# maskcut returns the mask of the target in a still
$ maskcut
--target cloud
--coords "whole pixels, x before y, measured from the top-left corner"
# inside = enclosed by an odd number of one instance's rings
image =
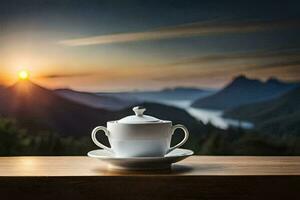
[[[195,69],[187,71],[181,70],[183,71],[176,71],[173,73],[164,73],[158,74],[154,77],[152,79],[156,81],[163,82],[207,82],[211,82],[212,86],[214,81],[216,80],[226,79],[231,80],[231,77],[237,76],[241,74],[250,75],[253,77],[263,78],[267,78],[272,76],[279,77],[284,77],[284,79],[299,80],[300,74],[300,60],[296,60],[294,61],[284,61],[275,63],[261,64],[247,64],[243,66],[237,65],[229,69],[223,66],[219,67],[220,68],[204,71]]]
[[[298,67],[296,66],[300,67],[300,58],[299,60],[283,61],[272,63],[264,64],[256,66],[249,68],[249,70],[266,69],[283,68]]]
[[[239,60],[244,60],[244,61],[263,59],[267,61],[271,61],[275,59],[277,60],[279,59],[283,60],[290,59],[300,59],[300,50],[298,49],[285,49],[281,50],[264,51],[246,52],[230,53],[216,54],[203,56],[199,56],[182,59],[168,64],[166,65],[173,66],[178,66],[182,65],[183,66],[197,64],[207,64],[212,63],[232,61]]]
[[[44,78],[50,79],[54,78],[52,79],[57,78],[70,78],[75,77],[90,76],[94,75],[94,73],[64,73],[66,74],[62,73],[58,73],[56,74],[49,74],[41,76],[39,77]]]
[[[300,49],[277,49],[277,50],[235,53],[227,54],[214,54],[206,56],[202,56],[180,60],[173,63],[168,63],[160,67],[172,69],[170,73],[163,73],[159,74],[152,79],[162,82],[183,81],[196,81],[205,79],[213,79],[223,77],[230,77],[238,75],[242,73],[247,75],[249,74],[260,77],[275,76],[281,77],[281,73],[285,75],[285,79],[289,76],[294,77],[299,76],[299,71],[294,70],[300,68]],[[186,65],[192,65],[187,71]],[[234,61],[238,60],[238,62]]]
[[[300,25],[300,20],[275,20],[271,21],[260,21],[224,22],[201,22],[179,25],[177,26],[165,27],[150,31],[141,32],[123,33],[81,38],[65,40],[58,42],[61,44],[68,46],[77,46],[96,45],[116,43],[134,42],[138,41],[155,40],[159,40],[175,38],[197,36],[202,36],[222,34],[235,33],[245,33],[265,31],[269,30],[278,29],[283,29],[287,28],[296,27]]]

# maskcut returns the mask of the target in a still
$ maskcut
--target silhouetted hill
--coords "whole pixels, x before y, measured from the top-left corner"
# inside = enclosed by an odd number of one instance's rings
[[[275,99],[263,102],[250,104],[238,107],[225,113],[225,116],[238,119],[242,119],[251,121],[255,123],[258,129],[262,130],[264,132],[276,134],[300,134],[300,86],[287,93]]]
[[[215,91],[216,90],[208,89],[191,88],[185,87],[178,87],[174,88],[167,88],[162,90],[156,91],[137,91],[129,92],[107,93],[97,93],[102,96],[106,95],[118,97],[122,97],[123,99],[134,100],[152,102],[159,102],[157,103],[164,101],[185,100],[194,101],[194,100],[208,96],[214,93]]]
[[[210,96],[195,101],[192,105],[194,107],[214,109],[222,109],[220,110],[230,109],[241,105],[246,104],[268,100],[279,96],[293,89],[299,85],[298,83],[288,83],[282,82],[274,78],[269,79],[265,82],[259,81],[261,80],[249,79],[244,76],[238,76],[230,83],[220,91]]]
[[[0,93],[0,114],[5,117],[9,117],[17,119],[18,123],[27,128],[29,131],[42,130],[48,131],[49,130],[55,131],[61,135],[72,136],[85,136],[89,137],[92,129],[98,125],[106,125],[107,121],[119,119],[128,115],[132,115],[133,111],[129,108],[118,111],[109,111],[102,109],[95,109],[66,99],[58,95],[53,91],[47,89],[28,81],[20,81],[14,85],[5,89],[5,92]],[[204,127],[204,125],[192,117],[185,111],[178,108],[152,103],[141,104],[147,108],[146,114],[150,114],[162,119],[168,119],[176,123],[181,123],[187,126],[191,132],[191,138],[196,137],[200,134]],[[189,142],[198,141],[196,140],[192,140]]]
[[[0,117],[0,155],[4,156],[27,155],[84,155],[91,150],[97,148],[91,141],[90,137],[90,133],[93,128],[98,125],[105,125],[105,121],[119,119],[128,115],[132,115],[133,111],[129,108],[117,111],[107,111],[103,109],[97,109],[82,105],[61,97],[51,90],[46,89],[30,82],[22,81],[9,88],[5,88],[0,94],[0,115],[5,115]],[[211,124],[205,125],[193,118],[185,111],[171,106],[167,106],[155,103],[145,103],[141,105],[147,108],[146,114],[155,116],[161,119],[170,119],[174,124],[181,123],[188,127],[190,131],[190,137],[185,147],[192,149],[198,154],[211,155],[299,155],[299,147],[300,142],[299,137],[293,135],[285,136],[264,135],[260,132],[249,130],[249,132],[242,129],[233,129],[223,130],[215,128]],[[284,121],[285,130],[291,130],[299,125],[299,115],[290,114]],[[294,103],[299,101],[299,89],[291,98],[295,100]],[[182,134],[175,134],[172,143],[177,142],[182,136]],[[105,142],[107,138],[102,134],[99,139]],[[282,104],[280,110],[284,108],[288,108],[287,104]],[[17,120],[9,120],[4,116],[8,116]],[[273,125],[277,130],[277,122]],[[281,118],[278,124],[283,124]],[[293,110],[297,108],[292,107]]]
[[[29,81],[20,81],[8,88],[0,94],[0,112],[2,115],[18,119],[18,121],[31,130],[38,129],[53,130],[63,135],[71,135],[75,136],[88,134],[89,130],[94,126],[98,124],[104,124],[106,120],[111,119],[112,117],[111,113],[105,110],[98,109],[94,109],[84,105],[67,100],[57,95],[52,91],[39,86]]]
[[[113,110],[111,111],[119,110],[123,109],[127,107],[131,107],[139,102],[132,100],[124,100],[120,98],[122,97],[117,97],[106,95],[97,95],[93,93],[85,92],[81,92],[68,89],[58,89],[54,92],[60,96],[75,102],[86,105],[90,107],[96,108],[100,108],[108,110]]]

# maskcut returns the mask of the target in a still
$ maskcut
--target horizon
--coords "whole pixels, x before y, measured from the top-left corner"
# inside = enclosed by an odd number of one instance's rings
[[[19,77],[19,79],[13,83],[6,86],[2,85],[2,86],[7,87],[13,87],[14,85],[29,82],[38,86],[51,90],[71,90],[79,92],[103,93],[108,93],[137,92],[157,92],[167,90],[171,90],[180,88],[187,89],[195,89],[211,91],[217,91],[221,90],[230,84],[237,79],[242,77],[250,81],[258,81],[262,83],[266,83],[270,81],[271,80],[279,81],[281,83],[294,84],[292,83],[299,84],[300,82],[298,81],[287,81],[279,79],[275,77],[270,77],[267,79],[263,79],[265,80],[254,78],[248,77],[244,74],[240,74],[232,78],[228,83],[223,86],[219,88],[215,88],[199,87],[194,86],[186,87],[182,86],[166,87],[158,89],[148,90],[135,89],[129,90],[122,90],[124,91],[116,90],[106,90],[108,91],[102,90],[91,91],[87,90],[79,90],[75,88],[69,87],[61,87],[53,88],[45,86],[34,81],[29,78],[24,79]]]
[[[0,84],[9,85],[15,82],[19,71],[26,70],[30,72],[31,80],[47,88],[69,88],[81,91],[157,91],[165,88],[188,87],[220,89],[230,82],[233,77],[243,74],[250,78],[266,80],[272,77],[285,81],[293,82],[300,81],[300,25],[299,2],[290,0],[282,2],[263,1],[239,2],[231,3],[221,1],[217,3],[208,1],[142,1],[133,0],[124,2],[116,1],[60,1],[56,0],[39,2],[32,0],[26,1],[12,0],[4,2],[0,9],[0,24],[3,28],[0,37],[1,46],[0,51],[2,58],[0,62]]]

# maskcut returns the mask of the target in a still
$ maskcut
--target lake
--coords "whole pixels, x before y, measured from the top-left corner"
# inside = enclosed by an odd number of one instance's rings
[[[213,125],[222,129],[226,129],[231,126],[236,127],[241,127],[245,129],[250,129],[254,127],[255,126],[251,123],[246,121],[241,121],[222,117],[223,111],[221,110],[213,110],[207,109],[195,108],[190,106],[192,102],[188,100],[160,100],[159,103],[163,103],[163,104],[175,106],[185,110],[191,115],[197,119],[202,121],[202,122],[206,124],[210,122]]]

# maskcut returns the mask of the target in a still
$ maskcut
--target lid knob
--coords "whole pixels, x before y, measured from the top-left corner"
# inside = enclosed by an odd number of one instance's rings
[[[136,116],[143,116],[143,113],[147,110],[143,107],[141,106],[137,106],[133,108],[133,112],[134,111]]]

